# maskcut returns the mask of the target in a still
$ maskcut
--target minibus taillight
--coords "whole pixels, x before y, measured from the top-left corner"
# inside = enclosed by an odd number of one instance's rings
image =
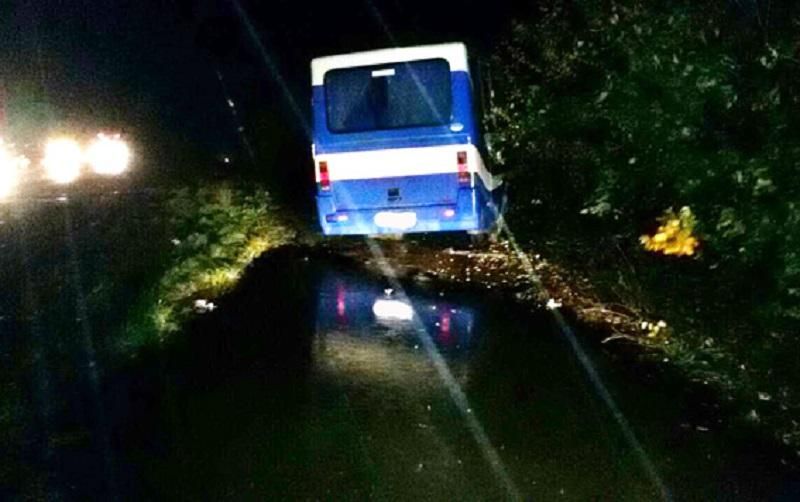
[[[327,162],[322,160],[319,164],[320,189],[324,191],[330,191],[330,181]]]
[[[467,152],[463,151],[459,151],[457,154],[458,172],[458,180],[460,184],[469,184],[471,180],[470,179],[470,174],[468,170],[467,157]]]

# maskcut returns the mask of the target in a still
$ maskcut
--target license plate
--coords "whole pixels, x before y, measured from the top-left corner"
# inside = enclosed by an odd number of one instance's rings
[[[417,215],[413,212],[378,212],[374,218],[374,223],[379,227],[395,229],[408,229],[414,227],[417,222]]]

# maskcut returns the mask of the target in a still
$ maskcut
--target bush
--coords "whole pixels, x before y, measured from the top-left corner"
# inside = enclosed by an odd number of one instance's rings
[[[670,208],[689,206],[696,217],[696,232],[702,244],[698,259],[719,299],[752,294],[755,278],[760,300],[749,314],[767,323],[800,319],[800,255],[797,242],[800,230],[800,136],[800,64],[796,26],[800,26],[800,7],[793,2],[772,2],[769,20],[763,11],[736,11],[719,2],[667,2],[657,5],[639,0],[616,2],[580,1],[547,3],[534,23],[517,22],[511,40],[496,53],[493,66],[505,68],[494,81],[495,101],[489,115],[490,128],[496,132],[495,148],[509,166],[509,175],[517,191],[539,199],[562,219],[598,221],[606,232],[622,236],[630,249],[636,248],[638,236],[653,232],[658,216]]]
[[[223,184],[211,188],[183,189],[173,190],[165,204],[174,247],[163,270],[157,276],[154,283],[139,301],[124,333],[122,343],[125,347],[137,347],[158,339],[162,340],[179,328],[200,302],[203,309],[213,308],[213,303],[207,302],[232,288],[249,264],[264,251],[288,242],[294,238],[295,233],[285,221],[268,193],[264,190],[236,189]]]

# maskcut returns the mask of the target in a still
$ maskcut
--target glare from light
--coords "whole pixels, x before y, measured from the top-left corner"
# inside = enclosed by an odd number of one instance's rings
[[[413,318],[413,307],[407,303],[397,300],[378,299],[374,303],[372,309],[375,316],[379,319],[409,321]]]
[[[12,196],[15,192],[19,185],[23,170],[28,163],[28,161],[25,157],[17,155],[0,138],[0,202]]]
[[[86,153],[86,160],[93,171],[98,174],[110,176],[116,176],[121,174],[127,170],[129,166],[131,158],[131,154],[130,149],[125,141],[116,136],[108,136],[100,133],[92,142],[89,146]]]
[[[52,139],[46,144],[44,158],[42,161],[46,176],[52,181],[59,184],[68,184],[76,180],[80,175],[81,168],[83,161],[83,156],[80,145],[74,139],[64,138]]]

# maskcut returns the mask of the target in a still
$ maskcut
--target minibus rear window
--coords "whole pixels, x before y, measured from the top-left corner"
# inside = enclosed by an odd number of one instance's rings
[[[449,64],[444,58],[373,66],[332,70],[326,73],[324,82],[327,106],[327,122],[329,130],[334,133],[345,133],[444,125],[449,124],[451,118],[452,100]]]

